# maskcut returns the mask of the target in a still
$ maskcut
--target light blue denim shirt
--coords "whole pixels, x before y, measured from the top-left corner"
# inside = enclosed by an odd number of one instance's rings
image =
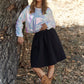
[[[43,23],[44,23],[48,26],[47,27],[48,30],[52,28],[52,27],[55,28],[56,27],[56,23],[53,16],[52,10],[48,7],[46,13],[47,14],[42,15],[42,13],[41,8],[36,8],[35,6],[35,13],[29,14],[30,6],[31,5],[27,5],[20,14],[16,22],[16,27],[15,25],[16,29],[16,36],[23,37],[22,28],[23,30],[23,22],[25,22],[25,25],[26,33],[34,33],[39,32],[41,28]]]

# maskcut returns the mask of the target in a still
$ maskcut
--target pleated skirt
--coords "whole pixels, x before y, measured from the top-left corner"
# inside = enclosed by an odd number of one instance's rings
[[[61,42],[58,35],[57,34],[56,30],[53,28],[52,28],[48,30],[46,29],[35,33],[35,34],[33,38],[31,49],[31,52],[30,59],[32,69],[34,67],[42,67],[56,64],[56,63],[65,59],[66,59],[66,56]]]

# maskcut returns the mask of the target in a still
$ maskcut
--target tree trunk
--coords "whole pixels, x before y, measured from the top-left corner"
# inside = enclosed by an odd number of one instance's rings
[[[15,84],[16,76],[19,62],[21,50],[21,46],[19,44],[18,46],[17,39],[15,32],[15,27],[16,21],[19,15],[24,8],[24,7],[28,5],[28,1],[26,0],[0,0],[0,84]]]

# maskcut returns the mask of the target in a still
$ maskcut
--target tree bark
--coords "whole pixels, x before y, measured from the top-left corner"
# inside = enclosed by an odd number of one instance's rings
[[[23,46],[20,46],[17,42],[17,38],[15,32],[16,29],[15,28],[16,21],[19,15],[24,8],[24,7],[28,5],[28,1],[26,0],[0,0],[0,84],[15,84],[16,76],[19,63],[20,56],[21,52],[21,47]]]

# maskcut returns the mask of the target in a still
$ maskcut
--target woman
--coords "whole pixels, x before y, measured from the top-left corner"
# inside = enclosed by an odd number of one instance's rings
[[[42,84],[51,84],[53,78],[54,72],[54,65],[58,62],[63,60],[67,58],[66,57],[62,46],[59,38],[55,30],[56,24],[54,19],[53,16],[51,9],[47,6],[47,4],[46,0],[33,0],[33,1],[30,6],[29,4],[26,8],[25,6],[25,8],[21,13],[17,21],[16,26],[16,36],[18,36],[18,42],[21,44],[23,44],[24,41],[23,36],[22,30],[23,26],[23,24],[22,24],[25,20],[26,24],[25,22],[26,29],[25,27],[27,33],[35,33],[34,37],[33,38],[32,46],[31,51],[31,65],[32,69],[36,72],[39,77],[40,77],[41,81]],[[48,72],[46,75],[45,73],[41,68],[41,67],[45,67],[43,66],[48,66]]]

